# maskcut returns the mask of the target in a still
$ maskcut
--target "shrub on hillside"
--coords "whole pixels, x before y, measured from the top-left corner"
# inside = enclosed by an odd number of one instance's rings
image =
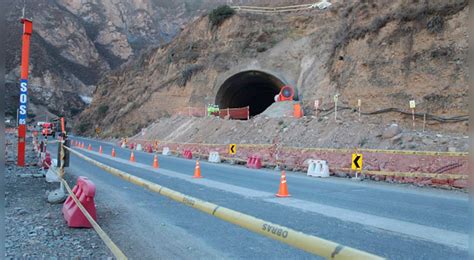
[[[442,32],[444,27],[444,21],[443,17],[436,15],[438,16],[434,16],[427,24],[427,30],[431,33],[433,34]]]
[[[98,108],[98,112],[100,116],[102,116],[106,114],[109,108],[107,105],[102,105]]]
[[[212,27],[216,27],[220,25],[224,20],[230,17],[235,14],[235,10],[230,7],[231,6],[226,5],[222,5],[212,10],[210,14],[209,15],[209,19],[212,26]]]
[[[177,82],[180,87],[184,87],[188,81],[193,75],[195,73],[203,69],[203,66],[198,64],[194,64],[192,65],[187,65],[183,70],[181,73],[181,77],[179,79],[178,77],[178,82]]]
[[[78,127],[79,133],[81,133],[82,134],[87,132],[92,126],[89,122],[82,122]]]

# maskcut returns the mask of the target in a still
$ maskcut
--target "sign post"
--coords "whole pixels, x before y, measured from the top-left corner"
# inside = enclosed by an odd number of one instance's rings
[[[361,172],[362,170],[363,159],[363,155],[357,152],[352,154],[352,160],[351,169],[355,171],[355,179],[358,179],[358,172]]]
[[[28,97],[27,95],[28,91],[28,80],[29,58],[30,37],[32,33],[32,21],[25,18],[21,18],[21,22],[23,25],[22,48],[21,66],[20,85],[19,115],[18,116],[18,150],[17,159],[18,157],[17,165],[21,167],[25,167],[25,156],[26,134],[27,105]]]
[[[361,99],[358,99],[358,114],[359,120],[360,122],[361,112]]]
[[[412,124],[414,130],[415,128],[415,110],[416,104],[415,100],[410,100],[409,103],[409,105],[412,111]]]
[[[314,103],[315,112],[316,116],[317,117],[319,113],[319,107],[320,103],[319,105],[319,100],[315,100]]]
[[[423,118],[423,132],[425,132],[426,118],[426,113],[424,113]]]

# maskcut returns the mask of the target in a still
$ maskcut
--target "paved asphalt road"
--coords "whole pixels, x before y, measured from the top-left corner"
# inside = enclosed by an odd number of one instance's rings
[[[160,170],[152,169],[153,154],[135,152],[136,163],[129,162],[130,151],[108,143],[77,137],[71,138],[92,144],[94,152],[75,148],[84,154],[103,163],[180,192],[313,235],[392,259],[467,259],[469,219],[468,214],[468,195],[460,192],[373,182],[355,182],[348,179],[336,178],[319,179],[307,177],[299,173],[288,173],[287,177],[291,198],[274,198],[279,184],[279,172],[268,170],[253,170],[238,166],[201,162],[202,179],[192,179],[195,161],[167,156],[159,156]],[[305,252],[256,234],[165,198],[113,176],[71,154],[71,167],[67,170],[68,174],[88,176],[97,186],[96,204],[98,208],[99,222],[128,257],[136,259],[171,258],[215,258],[277,259],[292,258],[303,259],[315,257]],[[117,158],[109,157],[113,145],[116,151]],[[99,143],[103,147],[104,155],[97,154]],[[48,149],[56,151],[56,145],[50,145]]]

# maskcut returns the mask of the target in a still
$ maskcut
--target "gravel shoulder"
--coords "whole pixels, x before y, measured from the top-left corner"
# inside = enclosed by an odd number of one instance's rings
[[[62,204],[48,204],[47,199],[47,192],[59,188],[59,183],[47,183],[44,179],[30,176],[39,172],[39,167],[33,164],[37,159],[30,145],[27,146],[27,152],[26,161],[32,165],[23,168],[16,166],[16,137],[12,134],[5,134],[7,149],[5,171],[5,259],[77,259],[81,258],[96,259],[109,259],[112,255],[93,229],[73,229],[68,227],[62,215]],[[76,177],[69,176],[65,178],[72,187],[75,183]]]

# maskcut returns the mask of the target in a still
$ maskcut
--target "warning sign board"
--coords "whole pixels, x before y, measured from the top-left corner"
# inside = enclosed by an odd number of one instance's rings
[[[229,147],[229,154],[236,154],[236,144],[230,144]]]
[[[351,169],[356,171],[360,171],[362,170],[363,162],[363,155],[361,154],[356,153],[352,154],[352,165]]]

